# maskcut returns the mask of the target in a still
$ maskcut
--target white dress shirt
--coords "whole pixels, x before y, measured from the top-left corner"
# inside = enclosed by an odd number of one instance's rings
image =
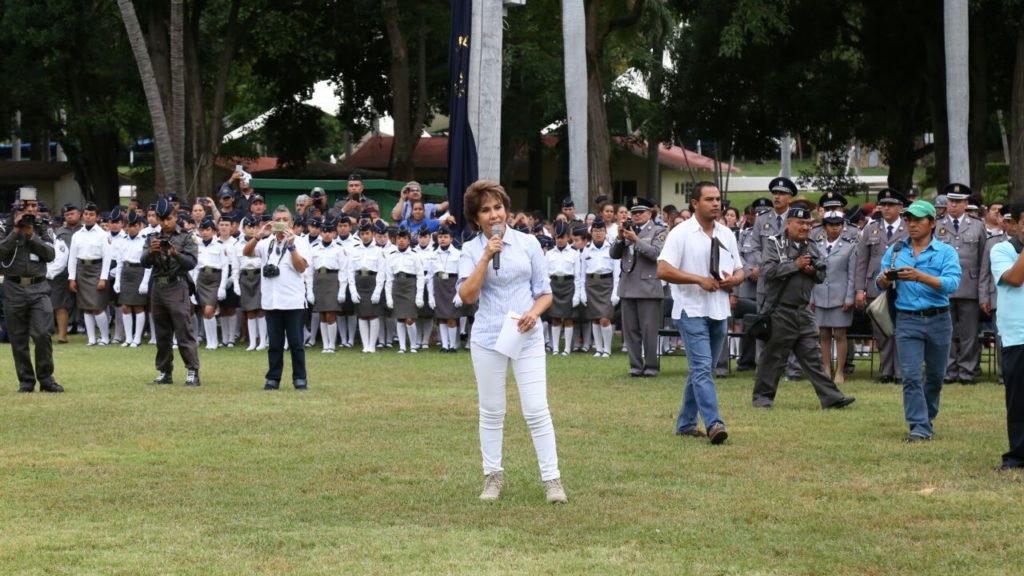
[[[273,278],[262,277],[261,290],[262,310],[289,310],[304,309],[306,305],[306,285],[302,274],[296,270],[292,262],[292,256],[273,235],[258,242],[255,250],[261,261],[261,268],[269,262],[280,268],[280,274]],[[306,263],[308,268],[311,261],[311,250],[309,244],[304,238],[296,237],[294,241],[295,251]]]
[[[112,256],[110,235],[97,224],[90,228],[82,227],[72,237],[68,265],[69,280],[76,280],[78,260],[102,260],[102,266],[99,278],[104,279],[108,278],[111,266]]]
[[[658,260],[666,262],[681,271],[704,277],[710,277],[711,240],[701,227],[697,217],[693,217],[672,229],[668,235]],[[708,292],[696,284],[670,284],[673,301],[672,317],[677,320],[685,309],[687,317],[705,317],[715,320],[724,320],[730,316],[729,294],[723,290]],[[731,229],[718,222],[714,222],[713,236],[721,243],[719,258],[719,268],[722,279],[742,269],[743,264],[738,250],[736,238]]]

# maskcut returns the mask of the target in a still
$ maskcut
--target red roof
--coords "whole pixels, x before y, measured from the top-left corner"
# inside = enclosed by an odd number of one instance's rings
[[[677,146],[661,143],[658,148],[659,163],[679,171],[688,171],[688,166],[694,170],[713,172],[715,170],[714,159]],[[636,140],[620,138],[616,141],[638,157],[647,158],[647,145]],[[722,161],[721,169],[736,173],[739,169]]]
[[[393,136],[374,136],[365,141],[347,160],[347,164],[361,169],[387,171],[389,165]],[[419,140],[415,150],[413,161],[416,169],[447,169],[447,137],[424,137]]]

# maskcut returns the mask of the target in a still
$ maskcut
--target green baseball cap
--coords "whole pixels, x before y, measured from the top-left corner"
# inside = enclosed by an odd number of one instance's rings
[[[917,200],[910,204],[910,206],[904,210],[904,214],[908,214],[918,218],[923,218],[927,217],[935,219],[936,215],[936,211],[934,206],[930,202],[922,200]]]

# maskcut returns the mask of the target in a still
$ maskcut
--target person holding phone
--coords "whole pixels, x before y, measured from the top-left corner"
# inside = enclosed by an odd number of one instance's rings
[[[932,236],[936,226],[936,210],[929,202],[917,200],[902,213],[909,237],[887,249],[881,261],[884,267],[875,280],[876,287],[882,292],[895,282],[896,290],[896,312],[894,336],[902,377],[904,413],[909,430],[904,442],[913,443],[932,440],[933,422],[938,415],[940,395],[947,366],[953,331],[950,310],[950,295],[957,291],[962,273],[957,250]],[[922,375],[922,363],[926,369]]]
[[[479,303],[470,340],[471,354],[479,398],[479,433],[483,462],[484,484],[480,500],[493,501],[499,499],[503,486],[502,450],[504,417],[506,408],[506,380],[510,360],[519,390],[523,414],[532,435],[547,503],[566,503],[567,497],[561,483],[554,429],[547,399],[546,359],[543,332],[538,325],[540,317],[553,302],[547,260],[535,237],[508,228],[506,223],[510,200],[504,189],[495,181],[479,180],[469,186],[464,197],[464,215],[467,223],[481,234],[463,244],[459,264],[459,277],[456,290],[461,301],[467,304]],[[510,312],[518,315],[518,330],[529,335],[518,357],[510,358],[495,349],[499,334]]]
[[[284,344],[287,337],[292,363],[293,388],[304,392],[308,386],[303,335],[307,293],[304,275],[312,260],[311,251],[308,241],[292,232],[293,218],[288,208],[282,205],[275,209],[271,222],[264,223],[255,237],[250,239],[243,250],[243,257],[260,257],[262,274],[261,292],[262,306],[266,316],[269,341],[268,358],[269,367],[265,377],[264,390],[279,390],[283,370]]]

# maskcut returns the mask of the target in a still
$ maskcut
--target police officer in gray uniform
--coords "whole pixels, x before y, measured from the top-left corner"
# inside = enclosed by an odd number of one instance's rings
[[[0,225],[0,271],[4,276],[4,311],[13,358],[19,383],[19,393],[33,393],[37,380],[41,391],[59,393],[65,391],[53,378],[54,367],[51,336],[54,321],[49,285],[46,278],[46,264],[55,258],[52,233],[37,219],[38,202],[36,188],[24,187],[19,190],[19,198],[11,220]],[[35,345],[35,370],[33,367],[29,347],[30,336]]]
[[[880,293],[874,281],[882,267],[889,267],[889,262],[882,264],[882,258],[890,246],[908,237],[908,230],[900,215],[907,203],[902,195],[892,189],[886,188],[877,193],[877,203],[882,213],[882,219],[872,221],[864,227],[858,247],[855,281],[855,305],[863,310]],[[879,383],[892,383],[900,381],[900,370],[894,338],[885,336],[877,327],[873,325],[873,335],[880,354],[879,375]]]
[[[785,233],[767,238],[761,267],[766,289],[763,313],[771,312],[772,331],[760,357],[753,392],[753,405],[758,408],[769,408],[773,405],[778,386],[787,358],[792,351],[810,380],[823,408],[843,408],[854,402],[854,398],[843,394],[828,375],[823,371],[821,346],[815,317],[808,308],[813,287],[825,279],[825,264],[820,250],[808,237],[812,222],[810,211],[802,206],[789,209]],[[779,304],[773,311],[770,307],[777,299]]]
[[[761,262],[761,253],[759,248],[755,246],[753,239],[756,229],[755,225],[752,221],[750,225],[739,231],[738,244],[744,268],[745,280],[736,288],[737,302],[734,314],[742,322],[742,318],[749,313],[755,313],[757,309],[757,280],[751,278],[751,271],[753,267],[759,267]],[[737,364],[737,371],[748,371],[756,369],[756,338],[744,335],[741,339],[741,351],[739,360]],[[772,201],[763,197],[755,200],[751,205],[755,218],[772,211]]]
[[[984,222],[966,215],[967,203],[972,191],[966,184],[952,183],[945,187],[944,192],[948,200],[947,215],[936,223],[935,238],[952,246],[958,253],[962,272],[959,287],[950,297],[950,311],[953,324],[953,335],[945,379],[947,383],[958,381],[963,384],[972,384],[980,362],[979,330],[980,316],[979,293],[979,276],[986,236]]]
[[[845,216],[845,209],[848,202],[842,194],[834,191],[828,191],[820,197],[819,204],[824,212],[838,212]],[[860,229],[848,222],[844,221],[842,230],[839,237],[846,242],[857,242],[860,236]],[[826,233],[823,221],[812,227],[809,238],[814,242],[821,242],[826,238]]]
[[[662,303],[664,291],[661,281],[657,277],[657,260],[665,241],[667,229],[651,221],[652,201],[644,198],[634,197],[628,203],[632,219],[623,223],[610,249],[610,257],[620,260],[619,292],[623,334],[629,357],[631,377],[656,377],[661,369],[658,348],[658,332],[663,320]]]
[[[178,227],[178,216],[172,205],[165,197],[156,203],[155,212],[160,221],[161,231],[157,234],[151,235],[141,261],[143,267],[152,267],[151,283],[149,288],[150,304],[157,341],[156,368],[159,373],[153,384],[173,384],[173,337],[177,338],[178,349],[187,370],[185,386],[200,386],[199,361],[190,299],[191,281],[188,272],[196,266],[198,259],[197,241],[194,236]]]

